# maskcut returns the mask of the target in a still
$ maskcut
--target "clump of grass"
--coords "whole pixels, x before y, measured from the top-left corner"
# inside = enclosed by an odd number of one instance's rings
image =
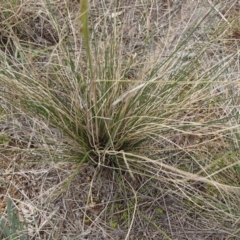
[[[142,67],[137,79],[125,79],[126,71],[134,66],[137,60],[134,54],[127,56],[121,55],[124,47],[122,33],[115,20],[112,31],[106,30],[104,25],[102,35],[97,37],[95,31],[89,32],[89,5],[87,0],[81,2],[79,17],[72,22],[69,18],[69,25],[65,26],[71,33],[67,39],[60,28],[56,28],[59,41],[51,48],[36,50],[25,47],[26,42],[17,41],[17,52],[21,57],[16,59],[6,55],[1,50],[1,60],[0,81],[3,87],[1,97],[7,106],[11,105],[17,112],[26,114],[30,118],[45,122],[48,126],[58,129],[63,135],[63,141],[49,142],[49,152],[55,161],[75,162],[78,166],[72,177],[75,177],[84,162],[92,163],[100,169],[107,168],[118,172],[124,180],[126,172],[134,181],[138,175],[168,183],[171,189],[200,207],[204,204],[209,210],[217,211],[222,219],[229,217],[236,222],[240,214],[234,209],[239,191],[239,185],[221,180],[217,175],[225,170],[213,167],[216,156],[216,148],[224,150],[231,147],[228,139],[238,127],[238,123],[233,123],[232,119],[236,120],[236,114],[226,114],[225,107],[229,99],[225,95],[225,91],[230,83],[221,84],[225,68],[223,61],[211,67],[203,64],[210,46],[205,43],[192,45],[187,53],[186,49],[192,40],[194,34],[211,12],[206,13],[201,21],[196,21],[182,33],[182,38],[166,56],[162,56],[166,48],[156,50],[156,58],[148,47],[149,40],[143,43],[149,53],[143,58]],[[46,3],[45,9],[53,26],[58,26],[58,22],[52,15],[51,10]],[[128,236],[136,214],[136,199],[129,223]],[[234,155],[231,167],[238,168],[237,155]],[[205,186],[203,191],[199,191],[195,184],[199,182]],[[49,55],[47,62],[39,62],[40,58]],[[220,194],[220,199],[214,199],[215,193]],[[225,196],[231,196],[230,203]],[[17,39],[17,36],[12,36],[13,41]],[[74,178],[70,178],[68,186]],[[212,195],[212,188],[216,191]]]

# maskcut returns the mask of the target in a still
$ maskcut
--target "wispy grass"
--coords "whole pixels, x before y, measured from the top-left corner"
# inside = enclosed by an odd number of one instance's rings
[[[69,18],[69,24],[55,28],[59,40],[52,46],[44,49],[33,47],[31,42],[26,49],[26,42],[13,33],[9,38],[14,46],[12,55],[1,49],[1,59],[0,80],[2,87],[1,98],[5,105],[13,107],[20,114],[24,113],[31,119],[41,121],[51,128],[58,129],[64,139],[54,139],[47,150],[55,161],[75,162],[78,166],[72,177],[75,177],[84,162],[96,166],[96,172],[106,168],[118,173],[122,181],[126,183],[126,172],[135,181],[140,176],[166,183],[169,190],[184,198],[187,202],[215,213],[221,223],[230,218],[232,223],[239,221],[239,208],[237,204],[239,196],[239,174],[238,145],[233,146],[232,140],[238,141],[239,120],[234,99],[235,91],[231,96],[225,95],[232,83],[224,78],[224,74],[234,61],[235,55],[230,55],[214,64],[208,64],[205,60],[209,58],[211,42],[194,42],[195,34],[215,9],[210,8],[201,19],[193,21],[181,33],[181,38],[176,42],[171,42],[172,48],[155,46],[154,54],[149,47],[149,40],[143,43],[144,55],[139,59],[138,53],[131,52],[124,56],[124,24],[119,26],[114,16],[110,26],[106,24],[110,16],[103,16],[104,20],[101,33],[95,32],[88,1],[81,1],[79,14],[74,21]],[[135,197],[135,208],[130,207],[131,219],[128,223],[129,228],[126,239],[129,235],[135,218],[138,204]],[[126,73],[137,65],[141,66],[135,77],[126,79]],[[58,26],[58,19],[49,15],[50,26]],[[47,7],[47,3],[42,5],[47,14],[53,14]],[[74,178],[70,178],[63,190],[69,187]],[[230,171],[233,175],[230,182],[226,176]],[[69,35],[65,34],[61,29],[68,29]],[[48,60],[40,62],[44,56]],[[38,148],[30,150],[38,152]],[[165,45],[170,38],[165,40]],[[12,24],[6,20],[6,24]]]

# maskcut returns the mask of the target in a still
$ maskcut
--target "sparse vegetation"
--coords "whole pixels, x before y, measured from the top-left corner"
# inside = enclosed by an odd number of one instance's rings
[[[197,3],[190,1],[150,1],[130,0],[124,1],[92,0],[70,1],[42,0],[37,2],[32,0],[21,1],[5,0],[0,6],[0,98],[2,109],[0,128],[1,168],[4,187],[0,187],[2,200],[1,211],[4,217],[8,208],[6,203],[8,198],[18,207],[19,225],[26,222],[29,239],[141,239],[238,239],[240,226],[240,214],[239,109],[239,40],[236,33],[238,27],[236,18],[239,7],[237,1],[209,1]]]

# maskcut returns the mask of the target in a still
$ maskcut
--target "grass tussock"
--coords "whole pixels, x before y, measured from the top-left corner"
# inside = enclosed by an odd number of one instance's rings
[[[175,5],[169,1],[154,1],[144,3],[140,1],[127,1],[123,4],[107,1],[36,1],[6,1],[0,4],[0,33],[0,100],[6,116],[2,122],[0,143],[3,155],[8,159],[21,155],[17,160],[11,161],[12,177],[16,178],[15,172],[31,171],[39,180],[32,189],[38,188],[38,194],[28,192],[21,198],[15,197],[28,227],[30,237],[57,239],[62,235],[77,239],[86,236],[93,240],[103,236],[113,240],[119,233],[122,239],[129,239],[134,235],[141,239],[174,239],[178,236],[209,236],[213,239],[238,236],[239,222],[239,180],[239,89],[239,70],[235,61],[240,53],[221,47],[222,30],[236,29],[236,23],[223,15],[232,7],[225,3],[220,4],[198,3],[195,7],[188,1]],[[29,218],[46,219],[40,226],[30,223]],[[53,210],[53,205],[62,206],[65,201],[64,210]],[[191,224],[196,228],[195,234],[186,230]],[[68,210],[71,204],[68,199],[74,202],[75,213]],[[237,48],[238,44],[235,38],[231,46]],[[193,14],[189,15],[183,14],[191,10]],[[16,184],[15,189],[22,189]],[[71,219],[78,221],[74,224]]]

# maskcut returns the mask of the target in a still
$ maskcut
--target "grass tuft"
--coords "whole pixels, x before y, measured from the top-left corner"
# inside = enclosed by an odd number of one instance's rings
[[[128,239],[138,223],[137,219],[143,219],[157,231],[160,236],[168,239],[175,238],[170,222],[165,231],[156,218],[159,207],[154,205],[161,193],[181,201],[181,206],[189,212],[189,216],[194,217],[197,208],[202,218],[208,218],[213,214],[218,226],[234,236],[239,224],[239,138],[238,97],[239,75],[229,79],[228,69],[236,69],[235,60],[238,53],[231,53],[221,58],[214,52],[215,42],[208,40],[213,36],[222,38],[217,28],[212,30],[211,26],[206,26],[208,21],[218,21],[220,16],[222,21],[221,28],[229,28],[230,21],[225,25],[226,19],[219,11],[222,5],[198,4],[203,14],[194,8],[195,13],[202,15],[200,19],[191,15],[185,28],[176,28],[176,23],[171,20],[174,15],[171,11],[163,15],[169,26],[163,27],[164,35],[161,40],[156,42],[155,29],[152,33],[149,27],[151,15],[155,10],[155,3],[141,3],[146,12],[138,12],[136,4],[132,9],[134,14],[141,16],[140,29],[144,27],[142,42],[139,49],[132,39],[126,39],[129,18],[125,11],[112,3],[105,9],[104,4],[85,0],[74,7],[68,0],[58,4],[43,0],[36,4],[30,1],[31,8],[39,10],[36,18],[26,11],[26,6],[18,1],[8,2],[15,11],[9,11],[3,3],[0,18],[5,20],[0,24],[1,39],[0,44],[0,100],[5,111],[15,118],[26,117],[30,129],[36,129],[30,134],[25,132],[22,137],[28,139],[17,150],[28,155],[27,159],[37,165],[44,162],[72,164],[73,170],[68,177],[57,184],[50,201],[54,201],[70,189],[77,177],[83,173],[86,165],[94,168],[88,195],[85,200],[88,206],[98,205],[101,201],[92,198],[95,182],[113,180],[120,188],[114,196],[121,201],[110,199],[104,211],[111,219],[105,223],[112,229],[120,228],[126,229],[124,238]],[[38,19],[45,27],[37,37],[37,31],[32,35],[23,27],[30,26]],[[82,224],[91,226],[98,220],[85,209]],[[144,208],[151,193],[152,208],[150,213]],[[170,219],[171,210],[166,207],[163,215]],[[228,222],[236,227],[230,230]],[[171,32],[175,26],[176,35]],[[12,19],[19,21],[13,24]]]

